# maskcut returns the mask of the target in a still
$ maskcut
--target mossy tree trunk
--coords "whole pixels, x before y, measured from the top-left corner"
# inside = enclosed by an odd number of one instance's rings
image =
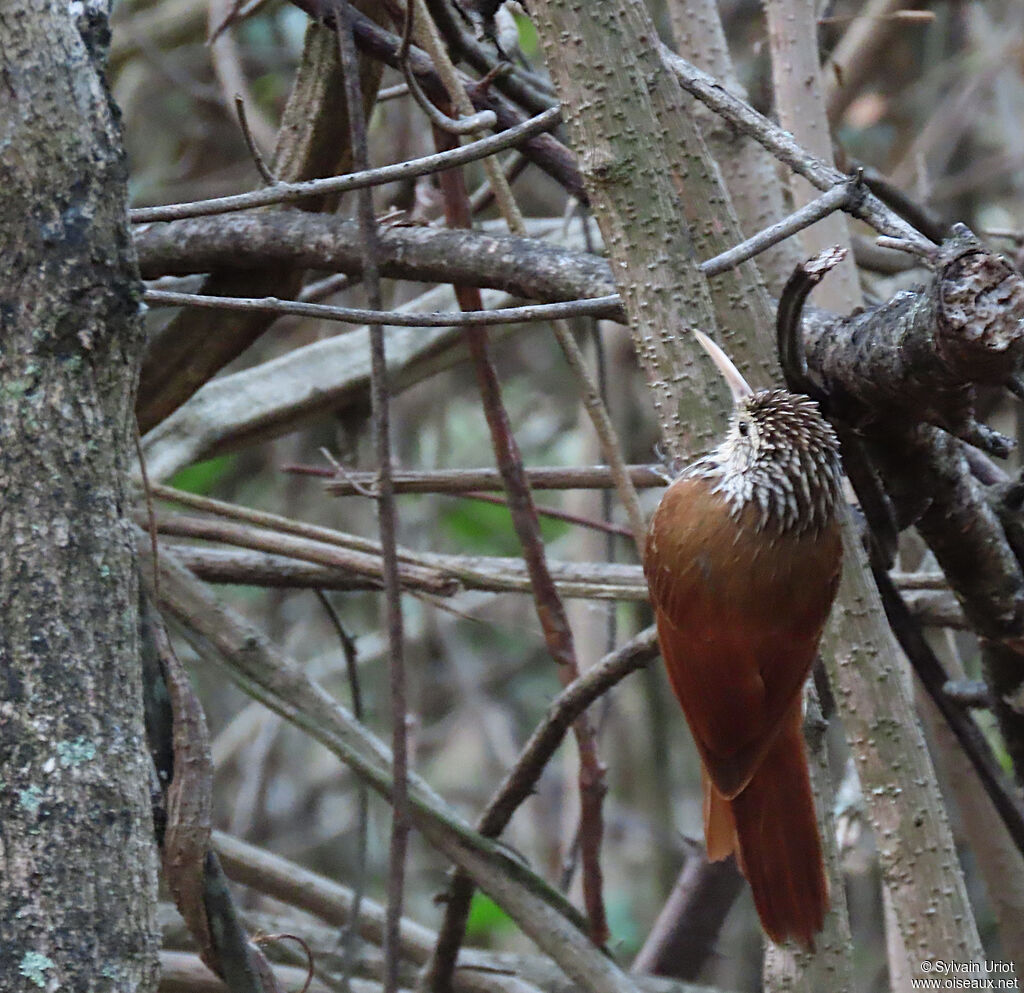
[[[0,989],[13,993],[52,989],[91,991],[148,991],[156,989],[156,867],[141,700],[134,557],[127,521],[127,476],[133,448],[132,400],[142,342],[138,278],[126,223],[126,174],[116,113],[111,107],[101,69],[107,41],[106,10],[98,5],[9,0],[0,6],[0,498]]]

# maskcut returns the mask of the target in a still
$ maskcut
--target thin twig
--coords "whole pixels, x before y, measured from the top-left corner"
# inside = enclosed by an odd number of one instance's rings
[[[156,517],[153,502],[153,489],[148,474],[142,446],[141,437],[137,419],[134,424],[134,441],[136,454],[138,461],[147,513],[146,528],[149,538],[153,561],[152,582],[152,595],[154,603],[159,603],[159,558]]]
[[[350,289],[356,281],[352,275],[345,273],[333,273],[331,275],[307,284],[301,290],[299,296],[299,302],[316,302],[335,293]]]
[[[422,471],[397,471],[394,476],[395,493],[454,493],[503,489],[501,475],[497,470],[484,468]],[[523,468],[532,490],[603,489],[613,487],[615,483],[607,466]],[[354,495],[372,485],[372,479],[368,473],[349,472],[346,479],[337,479],[334,470],[319,466],[284,464],[281,471],[327,478],[326,491],[336,496]],[[662,471],[649,465],[627,465],[626,470],[633,485],[638,488],[664,487],[668,483]]]
[[[356,869],[353,882],[351,916],[342,930],[337,943],[343,950],[342,984],[346,990],[350,988],[357,961],[361,909],[367,876],[368,822],[368,789],[365,783],[357,777],[355,785],[357,800],[357,836]],[[339,639],[345,659],[347,680],[349,684],[353,715],[356,721],[364,724],[365,718],[359,677],[357,655],[354,642],[346,630],[334,606],[322,590],[317,589],[315,593]]]
[[[247,146],[254,163],[261,177],[268,186],[275,186],[278,181],[268,166],[259,148],[251,131],[247,116],[244,98],[241,94],[235,94],[234,100],[238,121]]]
[[[453,118],[443,112],[424,94],[408,64],[403,61],[401,67],[407,86],[415,101],[433,126],[454,134],[470,134],[495,125],[496,117],[492,111],[481,111],[467,118]],[[407,4],[407,11],[411,11],[413,5],[411,0]]]
[[[408,61],[412,29],[414,20],[415,0],[406,0],[402,41],[398,56],[401,69],[410,93],[434,126],[450,133],[458,135],[469,134],[496,125],[496,115],[491,111],[482,111],[463,117],[453,118],[441,111],[423,92]]]
[[[779,160],[820,190],[828,191],[848,180],[847,176],[802,148],[791,135],[730,93],[710,76],[662,46],[661,50],[662,60],[675,74],[683,88],[704,103],[743,134],[754,138]],[[854,213],[882,234],[903,238],[927,246],[930,242],[870,193]]]
[[[536,505],[536,509],[539,516],[563,521],[575,525],[605,532],[609,537],[620,536],[632,538],[634,533],[630,529],[610,522],[610,494],[606,491],[608,510],[604,520],[597,520],[551,507]],[[336,469],[353,488],[354,493],[370,499],[376,499],[376,493],[364,486],[346,469],[340,463],[334,462]],[[470,490],[458,494],[468,498],[507,507],[507,498]],[[292,471],[302,474],[331,475],[317,467],[293,466],[285,466],[283,471]],[[501,489],[500,478],[494,488]],[[402,492],[397,487],[395,493]]]
[[[880,200],[931,240],[940,243],[951,235],[950,224],[942,219],[935,211],[918,202],[876,169],[867,167],[862,170],[865,184]]]
[[[135,208],[129,214],[131,223],[137,224],[224,213],[279,203],[294,202],[311,197],[342,193],[438,172],[485,158],[495,153],[518,145],[555,127],[561,120],[560,108],[552,108],[500,133],[466,144],[452,150],[373,169],[361,170],[343,175],[294,183],[278,183],[273,187],[222,197],[155,207]]]
[[[350,481],[354,487],[356,493],[370,499],[377,499],[377,493],[372,487],[376,485],[376,474],[369,474],[373,477],[366,485],[362,485],[353,479],[351,474],[344,465],[337,459],[332,454],[327,448],[321,447],[320,451],[333,467],[336,475]]]
[[[453,59],[461,62],[463,58],[476,72],[485,77],[492,74],[499,68],[504,69],[497,78],[497,86],[516,104],[534,113],[550,105],[555,98],[551,83],[521,65],[507,61],[502,57],[496,58],[496,48],[481,44],[473,32],[469,31],[462,18],[456,18],[451,11],[459,5],[439,0],[427,0],[427,8]]]
[[[387,923],[383,943],[385,993],[396,993],[399,987],[400,935],[409,826],[407,711],[400,582],[396,540],[397,522],[393,488],[389,409],[389,389],[383,326],[377,322],[369,327],[371,362],[371,406],[379,478],[377,508],[383,565],[384,591],[384,616],[389,648],[389,681],[392,727],[392,826],[389,850]],[[347,4],[336,3],[338,45],[349,115],[352,162],[357,171],[368,169],[367,135],[359,73],[359,65]],[[381,311],[378,236],[371,189],[365,186],[359,190],[358,215],[363,252],[363,278],[370,308]]]
[[[717,275],[742,263],[838,210],[854,211],[863,198],[865,190],[860,172],[848,178],[790,215],[764,229],[738,245],[700,264],[698,269],[707,276]]]
[[[214,38],[213,34],[224,19],[226,10],[231,4],[231,0],[209,0],[204,6],[207,11],[207,33],[211,40],[207,52],[215,77],[222,95],[222,101],[225,111],[230,114],[235,95],[240,94],[246,102],[249,111],[247,125],[261,146],[267,149],[274,149],[276,141],[277,129],[266,114],[261,111],[258,103],[253,97],[251,88],[246,77],[242,54],[238,42],[232,33],[221,33]]]
[[[490,207],[496,198],[493,188],[489,180],[485,178],[481,184],[470,196],[471,207],[474,217]],[[518,152],[512,152],[500,166],[506,182],[510,186],[527,167],[530,163],[528,159]]]
[[[244,525],[184,515],[157,515],[157,530],[160,535],[215,541],[342,570],[354,577],[363,576],[369,588],[383,588],[383,565],[380,545],[363,539],[361,543],[377,546],[364,551],[348,550],[335,544],[266,531]],[[402,586],[444,596],[458,592],[460,579],[437,569],[403,561],[398,569]]]
[[[486,326],[549,320],[568,317],[590,316],[607,317],[617,312],[622,304],[617,294],[574,301],[465,312],[438,312],[426,314],[411,314],[407,312],[338,307],[321,304],[281,300],[275,297],[257,298],[224,297],[159,290],[146,290],[143,299],[148,306],[188,306],[237,311],[251,311],[300,316],[357,325],[377,323],[405,327],[423,327]]]
[[[599,323],[596,319],[590,319],[588,324],[596,358],[596,376],[599,395],[607,411],[609,393],[608,358]],[[577,212],[579,216],[586,251],[593,254],[595,250],[592,218],[588,209],[581,204],[577,204]],[[607,608],[606,635],[606,652],[612,652],[616,645],[618,633],[618,614],[616,605],[610,603]],[[610,523],[612,515],[612,495],[606,490],[601,493],[602,519]],[[610,564],[615,564],[617,557],[615,543],[610,534],[606,540],[606,561]],[[628,467],[624,467],[618,471],[628,474]]]
[[[532,497],[517,444],[511,430],[495,368],[490,360],[486,331],[480,326],[469,326],[464,333],[476,373],[494,450],[509,501],[509,508],[530,578],[538,616],[549,652],[559,666],[561,678],[568,684],[578,673],[573,638],[564,607],[547,566]],[[604,793],[603,768],[597,755],[596,740],[592,725],[583,714],[573,723],[580,757],[580,785],[582,816],[587,827],[584,842],[584,896],[592,939],[601,945],[608,936],[601,892],[601,873],[598,855],[602,831],[600,804]],[[453,879],[443,923],[425,981],[427,988],[437,993],[448,991],[466,925],[473,884],[465,873],[457,872]],[[461,171],[449,171],[440,176],[448,226],[470,227],[471,217],[468,197]],[[460,306],[468,310],[480,309],[480,293],[475,287],[455,287]],[[435,142],[450,143],[451,137],[435,131]]]
[[[383,88],[378,92],[377,99],[378,103],[383,102],[387,102],[409,94],[409,89],[406,83],[401,83],[389,87]]]
[[[496,835],[506,826],[515,811],[533,792],[537,781],[564,737],[590,705],[625,677],[657,658],[659,649],[654,627],[644,630],[620,648],[606,656],[567,686],[551,704],[543,721],[535,728],[514,765],[489,802],[477,825],[479,831],[486,836]]]
[[[642,557],[646,535],[646,524],[636,491],[628,475],[625,458],[609,413],[600,393],[599,389],[588,369],[581,349],[565,320],[553,320],[552,328],[568,365],[576,381],[581,400],[597,436],[602,453],[608,462],[615,488],[626,510],[638,555]]]

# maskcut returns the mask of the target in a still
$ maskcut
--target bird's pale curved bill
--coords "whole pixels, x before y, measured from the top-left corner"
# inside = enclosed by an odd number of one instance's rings
[[[698,330],[694,330],[694,334],[701,345],[709,355],[722,374],[730,388],[734,401],[738,402],[743,398],[751,395],[753,391],[731,360],[719,346],[707,336]]]

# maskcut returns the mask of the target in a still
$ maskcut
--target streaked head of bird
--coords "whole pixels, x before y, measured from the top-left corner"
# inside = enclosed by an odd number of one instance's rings
[[[830,423],[821,415],[817,403],[806,396],[781,389],[752,390],[726,355],[708,338],[697,331],[697,336],[725,377],[733,394],[734,406],[728,432],[721,445],[686,469],[682,475],[716,480],[715,492],[723,493],[736,517],[751,504],[759,509],[758,528],[791,533],[819,532],[832,520],[840,493],[841,474],[838,439]]]
[[[819,531],[831,521],[840,492],[839,443],[834,431],[818,410],[817,404],[807,397],[774,388],[750,394],[737,402],[726,437],[715,450],[697,462],[685,473],[717,480],[715,491],[725,495],[735,515],[752,503],[760,509],[760,527],[796,532]]]

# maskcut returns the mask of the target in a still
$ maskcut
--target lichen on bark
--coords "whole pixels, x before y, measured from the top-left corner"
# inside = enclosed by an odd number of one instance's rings
[[[0,125],[5,147],[0,159],[0,242],[5,248],[0,277],[0,857],[0,987],[11,993],[49,988],[82,991],[146,991],[156,989],[155,866],[141,702],[133,551],[125,517],[132,442],[132,399],[142,336],[139,318],[139,284],[126,224],[126,181],[116,114],[109,101],[100,62],[107,38],[105,17],[97,6],[85,6],[77,24],[67,4],[13,2],[0,7],[0,64],[4,65]]]

